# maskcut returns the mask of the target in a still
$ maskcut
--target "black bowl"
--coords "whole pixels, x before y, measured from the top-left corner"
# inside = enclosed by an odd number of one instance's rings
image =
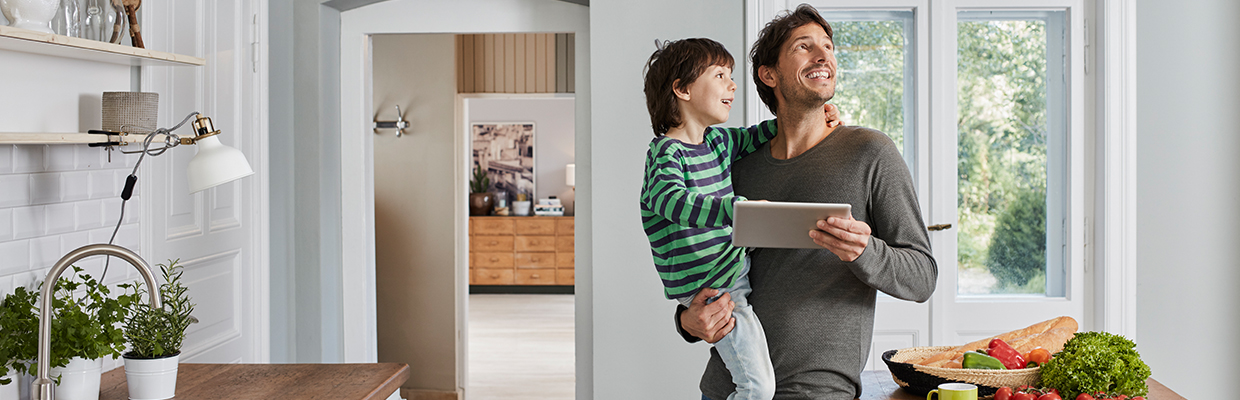
[[[929,374],[916,370],[913,364],[893,361],[891,359],[899,350],[889,350],[883,353],[882,357],[896,381],[904,390],[917,395],[924,396],[930,391],[935,389],[941,384],[954,382],[975,384],[978,388],[978,398],[993,396],[998,388],[967,382],[949,379]]]

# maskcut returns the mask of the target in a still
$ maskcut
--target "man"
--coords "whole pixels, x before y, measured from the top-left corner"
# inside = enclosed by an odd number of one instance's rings
[[[896,298],[921,302],[928,300],[934,290],[937,273],[910,174],[893,142],[879,131],[853,126],[828,127],[821,115],[824,104],[834,96],[837,69],[831,28],[813,8],[803,4],[793,12],[777,17],[762,30],[751,54],[755,82],[762,100],[777,117],[779,134],[769,143],[733,165],[733,184],[738,195],[774,201],[851,203],[854,217],[847,219],[832,218],[818,222],[818,229],[808,233],[822,249],[760,249],[752,252],[751,293],[749,301],[765,329],[777,383],[775,399],[853,399],[861,396],[860,373],[866,362],[872,337],[876,294],[878,289]],[[687,341],[718,341],[732,329],[731,302],[727,295],[708,305],[705,300],[718,292],[708,289],[700,292],[688,308],[678,307],[676,321]],[[714,349],[700,384],[704,399],[724,400],[732,390],[731,378]]]

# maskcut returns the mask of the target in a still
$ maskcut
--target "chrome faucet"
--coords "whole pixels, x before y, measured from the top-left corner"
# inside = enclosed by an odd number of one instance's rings
[[[75,262],[83,258],[96,255],[112,255],[126,261],[136,268],[142,276],[148,289],[151,308],[157,310],[162,308],[159,292],[154,276],[148,264],[135,253],[123,247],[109,244],[94,244],[81,247],[63,256],[53,267],[45,280],[41,290],[40,320],[37,364],[37,376],[31,385],[31,400],[55,400],[55,383],[50,379],[49,372],[51,317],[51,306],[55,283],[63,272]]]

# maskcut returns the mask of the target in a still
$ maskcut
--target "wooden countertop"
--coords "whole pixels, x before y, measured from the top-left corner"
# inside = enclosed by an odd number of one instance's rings
[[[861,374],[863,390],[861,400],[925,400],[925,397],[912,394],[901,389],[894,381],[890,373],[886,371],[866,371]],[[1186,400],[1186,399],[1150,377],[1146,382],[1149,388],[1149,395],[1144,397],[1150,400]]]
[[[384,363],[358,364],[199,364],[183,363],[178,366],[176,400],[234,399],[353,399],[384,400],[399,389],[409,377],[408,364]],[[99,400],[128,400],[128,391],[123,367],[103,373]]]

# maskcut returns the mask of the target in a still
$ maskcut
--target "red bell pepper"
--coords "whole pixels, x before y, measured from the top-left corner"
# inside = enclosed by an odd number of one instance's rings
[[[1021,369],[1025,368],[1027,363],[1022,355],[1001,339],[994,339],[989,343],[988,354],[998,359],[1010,370],[1015,369]]]

